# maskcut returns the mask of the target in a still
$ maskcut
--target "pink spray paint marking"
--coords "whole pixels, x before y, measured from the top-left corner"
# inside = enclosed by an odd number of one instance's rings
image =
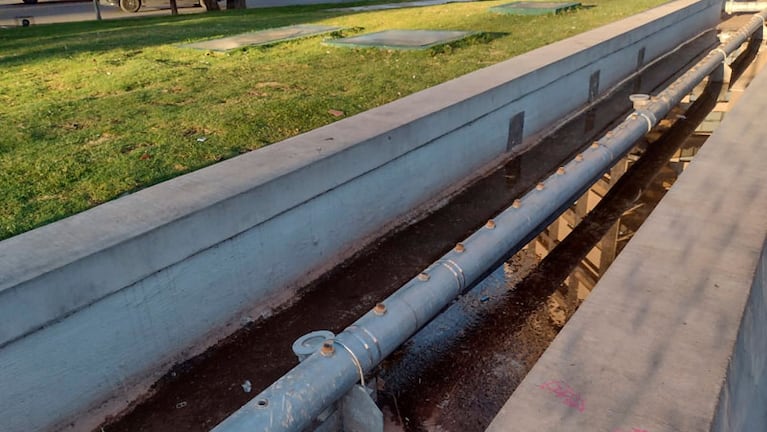
[[[569,386],[566,382],[559,380],[555,380],[553,381],[549,381],[539,386],[541,388],[553,394],[562,401],[563,404],[576,409],[581,413],[585,411],[585,400]]]

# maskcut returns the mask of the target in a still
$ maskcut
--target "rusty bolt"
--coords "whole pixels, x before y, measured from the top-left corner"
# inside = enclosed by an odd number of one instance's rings
[[[544,183],[541,182],[536,185],[536,190],[540,190],[539,191],[544,189],[545,187]]]
[[[457,253],[461,253],[465,251],[465,246],[461,243],[457,243],[454,249]]]
[[[385,304],[383,303],[377,303],[374,308],[373,311],[375,315],[381,316],[385,314],[387,309]]]
[[[598,141],[594,141],[590,147],[594,149],[599,148],[599,143]]]
[[[576,154],[575,160],[578,162],[582,162],[584,158],[583,154],[578,154],[577,156]]]
[[[429,274],[425,272],[421,272],[418,276],[418,279],[421,281],[428,281],[430,278]]]
[[[566,171],[564,167],[559,167],[557,171],[557,174],[559,175],[563,175],[567,172]]]
[[[496,226],[495,220],[491,219],[489,220],[488,220],[485,226],[488,229],[494,229]]]
[[[327,357],[331,356],[333,355],[335,350],[334,348],[334,344],[333,340],[327,340],[325,341],[324,341],[320,350],[321,355]]]
[[[517,199],[515,199],[512,205],[512,207],[516,208],[520,208],[521,206],[521,200]]]

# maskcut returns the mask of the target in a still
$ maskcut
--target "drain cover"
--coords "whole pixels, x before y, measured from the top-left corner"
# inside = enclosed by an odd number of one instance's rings
[[[341,30],[341,27],[336,27],[317,25],[295,25],[245,33],[229,37],[214,39],[196,43],[181,45],[183,47],[216,51],[226,51],[246,46],[267,45],[289,40],[318,35],[335,31]]]
[[[464,31],[443,31],[421,30],[389,30],[341,39],[328,40],[324,42],[331,45],[350,47],[372,47],[396,49],[425,49],[463,39],[477,33]]]
[[[491,11],[498,13],[517,15],[533,15],[554,14],[578,8],[582,4],[578,2],[538,2],[520,1],[497,6],[490,8]]]

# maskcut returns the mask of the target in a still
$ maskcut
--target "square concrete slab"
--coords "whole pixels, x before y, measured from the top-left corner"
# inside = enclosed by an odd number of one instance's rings
[[[535,15],[554,14],[578,8],[582,4],[578,2],[535,2],[524,1],[520,2],[514,2],[489,8],[492,12],[516,15]]]
[[[181,45],[182,47],[215,51],[226,51],[246,46],[266,45],[291,40],[337,31],[343,28],[337,27],[317,25],[294,25],[253,32],[245,33],[238,35],[190,44]]]
[[[417,1],[394,3],[372,5],[330,9],[330,11],[355,12],[359,12],[385,10],[403,8],[421,7],[454,3],[472,2],[476,0],[421,0]]]
[[[457,31],[408,30],[388,30],[379,32],[352,37],[325,41],[326,44],[347,47],[370,47],[394,49],[425,49],[463,39],[477,32]]]

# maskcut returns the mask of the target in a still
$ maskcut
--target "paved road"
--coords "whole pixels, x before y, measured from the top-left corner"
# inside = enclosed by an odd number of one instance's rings
[[[37,4],[31,5],[23,4],[21,0],[0,0],[0,26],[18,26],[23,16],[27,18],[33,25],[60,22],[96,20],[96,17],[92,1],[62,1],[42,0]],[[170,15],[170,9],[143,9],[137,13],[126,13],[115,7],[101,3],[101,11],[103,19],[113,19],[152,15]],[[181,14],[204,12],[201,7],[178,8]]]
[[[27,5],[20,0],[0,0],[0,27],[21,25],[21,17],[32,17],[27,19],[33,24],[95,20],[95,13],[92,1],[88,0],[38,0],[39,4]],[[113,19],[152,15],[170,15],[169,8],[156,9],[143,7],[139,13],[124,13],[117,7],[101,4],[101,11],[103,19]],[[283,6],[290,4],[305,4],[344,3],[354,0],[246,0],[247,8],[257,8]],[[179,7],[179,14],[202,13],[202,7]],[[223,9],[225,5],[225,0],[219,0],[219,6]]]

